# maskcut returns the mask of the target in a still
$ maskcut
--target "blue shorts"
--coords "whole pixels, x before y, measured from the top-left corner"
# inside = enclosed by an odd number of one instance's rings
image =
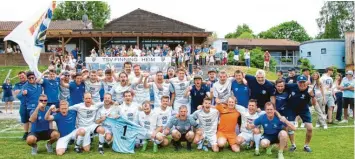
[[[279,143],[278,133],[276,134],[264,134],[261,136],[261,140],[264,139],[266,139],[270,141],[270,144]]]
[[[19,114],[20,114],[21,123],[25,123],[29,122],[29,117],[26,112],[27,112],[27,111],[26,107],[22,104],[20,104]]]
[[[8,96],[10,97],[3,97],[3,102],[13,102],[14,100],[13,96]]]
[[[312,123],[312,118],[311,114],[309,110],[296,111],[289,109],[285,109],[285,114],[288,121],[295,121],[295,120],[298,115],[302,119],[303,123]]]

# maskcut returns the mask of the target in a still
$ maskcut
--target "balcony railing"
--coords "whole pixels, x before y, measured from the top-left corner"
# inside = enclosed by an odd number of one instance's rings
[[[300,62],[297,61],[301,58],[297,56],[272,56],[273,59],[275,59],[277,67],[278,66],[296,66],[300,65]]]

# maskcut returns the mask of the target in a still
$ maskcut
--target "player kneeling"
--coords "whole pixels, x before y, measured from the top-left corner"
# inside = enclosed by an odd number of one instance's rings
[[[53,114],[55,115],[50,115],[51,112],[56,112],[56,108],[54,104],[51,106],[49,111],[47,111],[45,118],[46,120],[51,121],[55,121],[57,125],[58,130],[60,134],[60,138],[58,139],[56,147],[56,151],[57,155],[62,155],[66,152],[68,144],[71,140],[76,140],[76,147],[81,144],[85,135],[85,129],[82,128],[78,129],[75,128],[76,120],[76,112],[71,110],[70,112],[68,109],[68,102],[64,100],[61,100],[59,106],[59,113]]]
[[[196,128],[198,132],[200,127],[195,120],[187,115],[188,114],[188,110],[187,106],[183,105],[182,104],[179,108],[179,113],[175,116],[171,118],[171,119],[165,128],[164,132],[165,136],[171,133],[172,139],[171,141],[174,147],[175,147],[175,151],[179,151],[182,148],[181,141],[186,141],[187,143],[187,150],[191,152],[192,148],[191,145],[194,138],[195,134],[192,130],[192,128]],[[172,130],[172,131],[170,130],[174,127],[176,128]]]
[[[296,127],[284,117],[279,115],[276,111],[275,107],[271,102],[267,102],[265,105],[265,109],[266,113],[255,120],[254,123],[255,126],[262,126],[264,130],[264,132],[261,138],[261,142],[260,143],[262,148],[267,148],[267,152],[265,152],[269,155],[272,154],[272,148],[274,143],[279,143],[279,150],[278,157],[279,159],[283,159],[284,158],[283,154],[283,150],[286,148],[287,144],[288,136],[287,132],[282,128],[286,127],[294,131],[296,130]],[[275,114],[278,114],[278,115],[275,116]]]
[[[259,150],[259,145],[261,136],[260,131],[256,128],[252,129],[253,122],[260,116],[264,114],[265,114],[265,112],[260,110],[261,109],[257,109],[257,102],[255,99],[251,99],[248,104],[248,108],[242,107],[244,106],[237,105],[236,108],[240,113],[242,118],[241,128],[241,132],[237,137],[237,144],[240,145],[247,145],[248,148],[251,147],[250,145],[253,140],[255,143],[255,155],[260,155]]]
[[[148,139],[149,140],[153,142],[153,152],[157,152],[158,150],[158,145],[162,143],[164,139],[164,135],[161,133],[162,129],[162,122],[163,121],[159,120],[157,112],[151,111],[151,108],[150,101],[145,101],[142,107],[143,111],[138,114],[138,121],[139,125],[146,129],[148,133],[147,134],[143,139],[142,137],[143,143],[142,151],[145,151],[147,147],[148,143]]]
[[[31,123],[31,131],[27,138],[26,139],[27,144],[32,147],[32,151],[31,154],[36,156],[38,148],[37,146],[37,142],[41,140],[49,140],[46,144],[45,146],[47,150],[48,154],[53,152],[52,148],[52,144],[56,141],[57,141],[60,135],[56,130],[52,130],[49,125],[49,121],[45,120],[45,115],[48,110],[48,108],[46,108],[47,103],[47,99],[48,100],[46,95],[42,94],[41,96],[40,94],[39,101],[37,107],[33,110],[31,111],[31,115],[29,120]]]
[[[119,117],[118,112],[118,107],[114,106],[113,103],[112,99],[112,95],[108,93],[107,92],[104,96],[104,106],[99,109],[98,110],[96,116],[96,124],[101,124],[105,131],[104,138],[104,146],[108,148],[113,139],[112,131],[112,127],[104,122],[107,117],[116,119]]]
[[[196,135],[194,141],[194,143],[198,145],[197,149],[203,149],[204,151],[208,151],[208,148],[204,144],[205,141],[209,142],[207,143],[213,148],[211,149],[215,152],[219,152],[219,148],[217,144],[217,137],[216,137],[219,114],[218,110],[211,108],[211,98],[204,98],[203,103],[202,110],[198,110],[193,113],[192,116],[194,119],[198,120],[200,125],[201,125],[202,130],[196,131]]]

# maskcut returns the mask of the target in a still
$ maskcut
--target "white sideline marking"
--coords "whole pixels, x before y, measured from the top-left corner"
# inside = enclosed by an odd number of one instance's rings
[[[17,127],[21,125],[22,124],[17,124],[15,125],[5,129],[1,130],[0,133],[2,133],[6,131],[10,130]]]

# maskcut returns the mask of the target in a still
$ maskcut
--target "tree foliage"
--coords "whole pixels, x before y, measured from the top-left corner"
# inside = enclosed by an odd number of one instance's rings
[[[236,30],[234,31],[236,32],[229,33],[225,35],[225,38],[237,38],[243,34],[244,33],[250,33],[252,36],[253,32],[247,24],[242,24],[244,25],[238,25]]]
[[[273,27],[266,31],[259,33],[259,38],[272,39],[288,39],[300,42],[307,41],[311,39],[310,37],[305,30],[303,26],[302,26],[296,21],[288,21],[290,22],[285,22]]]
[[[240,36],[239,36],[236,38],[243,39],[253,39],[254,37],[251,33],[247,32],[242,33]]]
[[[68,20],[66,19],[75,20],[82,20],[82,16],[85,14],[87,15],[89,20],[91,20],[95,29],[102,29],[110,17],[110,7],[107,2],[97,1],[64,1],[66,2],[59,3],[54,11],[53,18],[53,20]]]
[[[318,38],[336,38],[338,37],[343,38],[345,32],[354,31],[354,17],[354,1],[326,1],[321,9],[320,13],[320,17],[316,19],[317,24],[320,30],[320,32],[318,36]],[[340,35],[335,35],[338,31]]]
[[[308,60],[310,59],[304,58],[300,58],[299,61],[301,63],[300,67],[301,71],[304,69],[308,68],[309,69],[311,74],[313,74],[315,72],[314,65],[312,65],[310,61]]]

